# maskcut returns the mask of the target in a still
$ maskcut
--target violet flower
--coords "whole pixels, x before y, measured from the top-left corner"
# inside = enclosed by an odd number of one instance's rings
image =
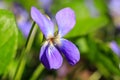
[[[120,48],[116,42],[114,41],[113,40],[110,44],[110,47],[115,54],[119,56],[120,56]]]
[[[110,0],[109,5],[108,6],[112,14],[119,15],[120,15],[120,0]]]
[[[69,64],[73,65],[77,63],[78,62],[80,58],[80,54],[79,51],[75,45],[71,42],[63,38],[62,37],[70,31],[74,26],[76,22],[75,17],[74,11],[73,10],[69,8],[65,8],[61,10],[58,12],[57,13],[55,17],[58,25],[58,33],[56,36],[54,33],[54,25],[52,21],[41,13],[39,10],[34,7],[32,7],[31,10],[31,15],[33,20],[37,23],[40,28],[46,39],[46,40],[42,47],[41,46],[40,57],[39,55],[40,60],[47,69],[57,69],[61,67],[63,61],[62,54],[64,54],[64,55],[69,63]]]
[[[120,29],[120,0],[110,0],[109,4],[108,5],[110,12],[111,17],[112,16],[115,26],[119,29]]]
[[[25,9],[19,4],[18,3],[14,3],[12,9],[12,10],[14,13],[16,18],[17,24],[19,28],[22,32],[25,37],[28,37],[31,27],[32,24],[30,20],[29,15]]]

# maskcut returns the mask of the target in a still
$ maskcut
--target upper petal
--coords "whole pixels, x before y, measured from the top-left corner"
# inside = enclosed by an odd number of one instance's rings
[[[47,39],[49,37],[53,37],[54,35],[54,25],[50,19],[49,19],[45,16],[37,9],[34,7],[32,7],[31,10],[31,16],[33,20],[37,23],[40,28],[42,32],[45,36]]]
[[[63,9],[58,12],[57,12],[56,16],[56,20],[58,25],[59,33],[61,36],[61,37],[68,33],[74,26],[76,22],[74,11],[70,8],[65,8]]]
[[[78,48],[71,42],[65,39],[61,39],[61,41],[60,39],[61,43],[57,45],[58,49],[64,54],[67,59],[69,63],[69,64],[73,65],[77,63],[80,59],[80,54]]]
[[[54,46],[47,43],[45,43],[42,47],[40,53],[40,60],[47,69],[57,69],[61,67],[63,60],[61,54],[59,52]]]

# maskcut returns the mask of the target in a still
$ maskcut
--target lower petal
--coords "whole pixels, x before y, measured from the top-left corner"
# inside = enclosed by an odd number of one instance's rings
[[[60,42],[61,40],[61,44],[58,44],[57,46],[60,51],[64,54],[67,59],[69,63],[69,64],[73,65],[77,63],[80,59],[80,54],[78,48],[71,42],[65,39],[61,39]]]
[[[40,59],[44,66],[48,69],[57,69],[61,67],[63,60],[61,55],[58,50],[54,47],[55,46],[48,43],[46,46],[46,42],[42,47],[40,53]]]

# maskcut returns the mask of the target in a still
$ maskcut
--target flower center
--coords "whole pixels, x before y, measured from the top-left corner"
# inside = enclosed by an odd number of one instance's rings
[[[51,44],[53,44],[54,40],[54,37],[52,37],[46,40]]]
[[[52,37],[46,40],[51,44],[57,45],[55,44],[60,44],[60,38],[58,34],[57,36],[53,37]]]

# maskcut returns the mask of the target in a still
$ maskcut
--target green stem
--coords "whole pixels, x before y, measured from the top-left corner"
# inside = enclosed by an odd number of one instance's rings
[[[44,69],[44,67],[41,63],[36,69],[33,74],[31,78],[29,79],[32,80],[37,80],[38,77]]]
[[[39,27],[35,26],[35,22],[34,21],[28,37],[24,48],[21,54],[20,59],[18,65],[18,66],[15,73],[14,80],[21,80],[22,75],[26,64],[26,56],[30,50],[31,49],[34,38],[37,31],[37,28]]]
[[[20,68],[19,66],[17,73],[15,77],[15,80],[21,80],[22,74],[24,70],[26,64],[26,60],[27,59],[23,58],[20,64]]]

